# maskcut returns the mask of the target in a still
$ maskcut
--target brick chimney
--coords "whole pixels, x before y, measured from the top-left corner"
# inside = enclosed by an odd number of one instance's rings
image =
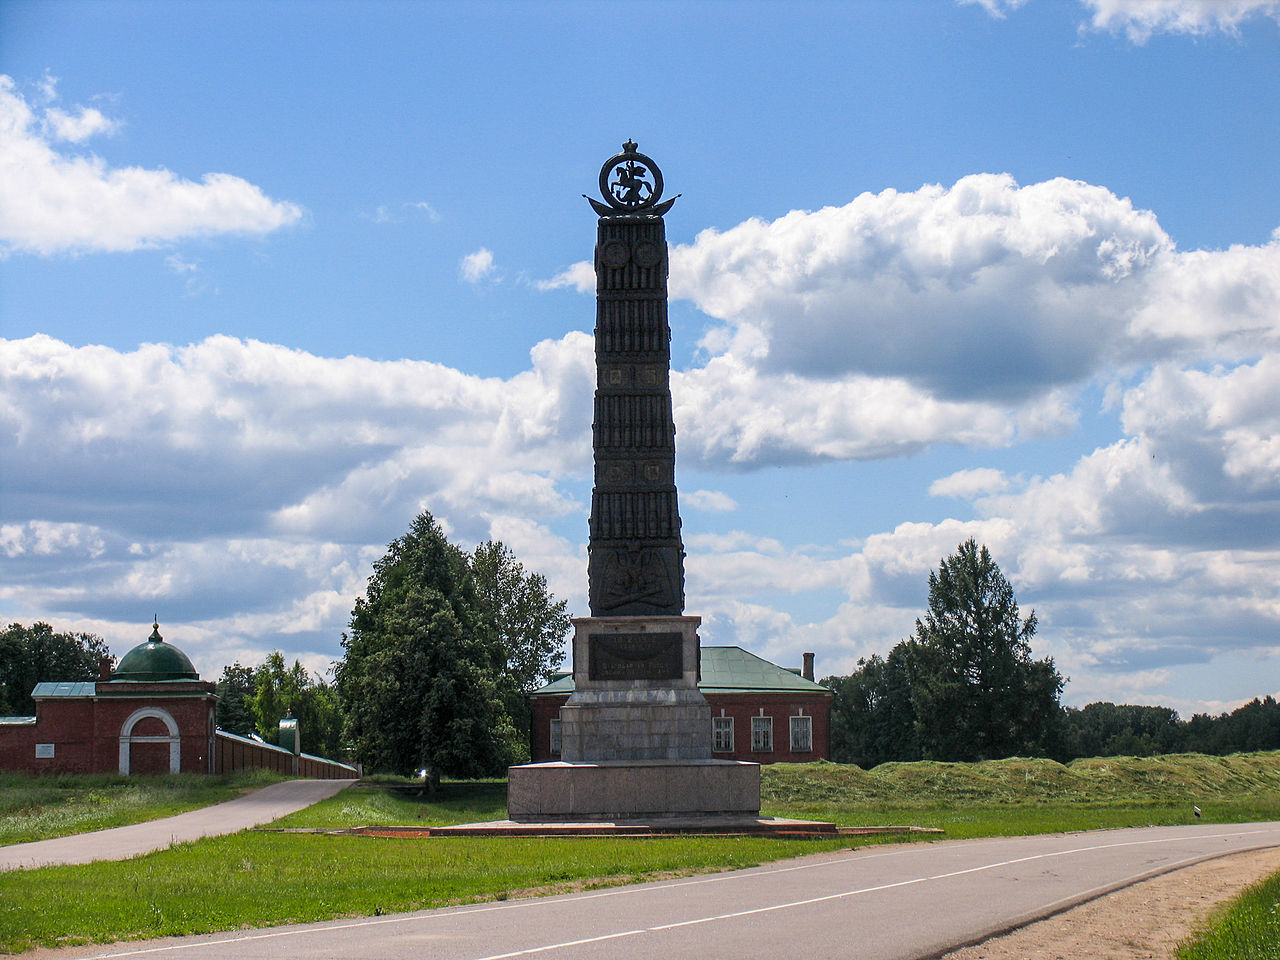
[[[105,655],[99,658],[98,681],[103,682],[108,682],[112,679],[113,658]]]
[[[802,677],[813,682],[815,679],[814,668],[815,654],[812,652],[804,652],[803,657]]]

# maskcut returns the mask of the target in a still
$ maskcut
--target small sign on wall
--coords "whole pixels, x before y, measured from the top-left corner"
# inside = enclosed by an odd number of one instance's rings
[[[55,743],[37,743],[35,746],[35,759],[51,759],[55,757]]]

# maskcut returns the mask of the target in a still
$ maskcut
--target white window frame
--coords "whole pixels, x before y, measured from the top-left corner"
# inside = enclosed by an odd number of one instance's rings
[[[712,718],[712,752],[717,753],[732,753],[734,749],[734,717],[721,715]]]
[[[549,725],[549,751],[551,755],[558,756],[562,754],[563,747],[562,732],[562,721],[558,718],[551,718]]]
[[[756,753],[773,753],[773,717],[761,715],[751,717],[751,752]]]
[[[790,716],[790,748],[792,753],[813,753],[813,742],[812,717],[804,714]]]

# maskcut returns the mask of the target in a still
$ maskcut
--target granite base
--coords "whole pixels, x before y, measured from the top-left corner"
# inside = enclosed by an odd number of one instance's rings
[[[720,760],[678,761],[634,761],[583,763],[554,762],[513,766],[508,769],[508,814],[514,822],[582,821],[629,819],[645,817],[758,816],[760,807],[760,766],[754,763]]]

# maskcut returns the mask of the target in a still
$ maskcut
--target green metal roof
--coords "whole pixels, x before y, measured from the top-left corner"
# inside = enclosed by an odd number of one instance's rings
[[[151,682],[177,680],[199,680],[198,674],[188,657],[174,645],[165,643],[159,633],[157,622],[148,641],[130,650],[121,660],[113,672],[112,682],[130,681],[139,682]]]
[[[827,693],[828,689],[815,682],[803,678],[796,672],[780,667],[737,646],[703,646],[701,650],[701,679],[698,686],[702,693],[768,692]],[[575,688],[573,674],[566,674],[534,691],[531,696],[569,695]]]
[[[32,697],[36,698],[47,697],[94,697],[96,690],[96,681],[47,681],[37,683],[32,692]]]

